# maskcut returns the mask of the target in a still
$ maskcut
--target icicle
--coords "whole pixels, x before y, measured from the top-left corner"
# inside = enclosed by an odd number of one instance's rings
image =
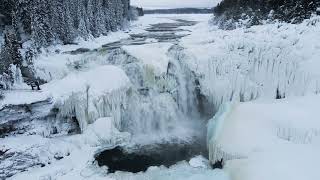
[[[122,89],[111,92],[98,97],[90,96],[90,89],[88,88],[85,92],[79,93],[73,93],[70,97],[65,100],[61,102],[57,102],[56,105],[60,110],[59,115],[61,117],[70,117],[75,116],[79,123],[80,128],[82,132],[86,130],[88,124],[92,124],[96,119],[103,117],[113,117],[115,126],[117,129],[121,129],[121,108],[125,107],[126,101],[126,95],[127,89]]]

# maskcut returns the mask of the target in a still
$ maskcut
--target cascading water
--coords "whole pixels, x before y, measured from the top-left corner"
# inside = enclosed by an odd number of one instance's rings
[[[170,141],[170,138],[179,139],[185,141],[192,141],[194,136],[200,136],[199,134],[204,128],[201,131],[200,128],[204,126],[199,109],[197,90],[196,78],[192,72],[187,68],[183,61],[184,57],[181,47],[174,45],[167,54],[169,58],[169,62],[167,71],[159,76],[152,72],[152,67],[139,64],[138,60],[128,56],[121,55],[122,57],[131,58],[130,63],[122,64],[129,78],[133,80],[134,87],[128,96],[127,108],[123,110],[122,117],[123,131],[128,131],[137,136],[141,135],[148,136],[147,140],[152,140],[159,141],[163,140]],[[138,67],[140,68],[133,71],[132,72],[132,67]],[[130,72],[128,68],[131,68]]]
[[[146,66],[140,63],[139,60],[129,55],[124,51],[117,50],[116,55],[111,55],[112,59],[116,58],[119,64],[124,70],[129,78],[132,82],[133,86],[127,94],[127,103],[121,114],[121,131],[129,132],[132,134],[131,143],[119,149],[115,153],[112,149],[101,152],[95,157],[100,165],[108,165],[114,167],[114,164],[119,164],[119,168],[123,168],[127,166],[125,162],[127,162],[126,158],[130,158],[145,159],[148,164],[141,166],[141,170],[150,165],[173,164],[178,161],[187,159],[200,154],[207,156],[206,143],[206,131],[205,120],[200,109],[198,80],[194,73],[188,69],[184,61],[185,57],[183,52],[183,48],[177,45],[173,45],[168,51],[167,54],[169,61],[168,67],[166,72],[159,75],[154,74],[152,67]],[[184,155],[172,157],[167,156],[174,151],[168,149],[174,147],[180,151],[186,151]],[[120,154],[122,161],[111,161],[104,158],[115,155],[113,153]],[[161,159],[170,159],[167,161],[158,161]],[[158,160],[153,155],[157,154]],[[154,153],[156,152],[164,152],[162,153]],[[122,167],[120,163],[124,163]],[[130,171],[130,168],[126,170]]]

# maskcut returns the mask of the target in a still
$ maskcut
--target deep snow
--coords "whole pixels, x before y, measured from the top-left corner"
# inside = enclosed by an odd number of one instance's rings
[[[259,179],[263,180],[272,179],[277,180],[290,179],[294,180],[305,179],[311,180],[320,178],[316,164],[320,159],[318,152],[320,148],[319,144],[320,140],[319,105],[320,96],[316,95],[309,95],[311,96],[290,98],[281,100],[260,100],[244,103],[229,103],[217,114],[216,118],[211,120],[210,125],[209,136],[210,160],[213,162],[222,158],[226,161],[226,170],[231,173],[231,178],[237,180],[254,180]]]

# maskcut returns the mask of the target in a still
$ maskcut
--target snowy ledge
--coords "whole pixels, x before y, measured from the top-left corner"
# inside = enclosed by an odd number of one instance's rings
[[[130,46],[123,46],[122,49],[132,56],[136,58],[140,61],[146,66],[152,67],[155,71],[155,75],[159,76],[162,74],[167,72],[169,61],[169,57],[168,59],[167,53],[169,49],[172,45],[171,43],[151,43],[153,44],[149,44]]]
[[[115,66],[102,66],[86,72],[80,72],[68,75],[68,76],[60,80],[56,80],[51,82],[43,88],[50,93],[56,106],[59,110],[59,116],[64,117],[76,117],[79,123],[82,133],[87,128],[88,124],[92,123],[97,119],[103,117],[113,117],[117,128],[120,128],[121,124],[120,119],[120,111],[122,106],[125,106],[125,100],[127,91],[130,89],[131,85],[130,81],[123,70]]]

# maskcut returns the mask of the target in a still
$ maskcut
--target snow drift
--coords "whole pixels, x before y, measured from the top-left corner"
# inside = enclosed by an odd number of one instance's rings
[[[320,177],[316,170],[313,166],[315,162],[320,160],[320,156],[318,156],[320,135],[319,111],[318,110],[320,100],[320,96],[308,96],[304,97],[273,101],[256,101],[238,104],[229,104],[220,109],[220,111],[214,118],[210,120],[208,128],[208,144],[210,152],[210,161],[213,163],[221,159],[226,161],[227,167],[230,171],[236,180],[273,179],[318,179]],[[298,165],[300,170],[292,172]]]

